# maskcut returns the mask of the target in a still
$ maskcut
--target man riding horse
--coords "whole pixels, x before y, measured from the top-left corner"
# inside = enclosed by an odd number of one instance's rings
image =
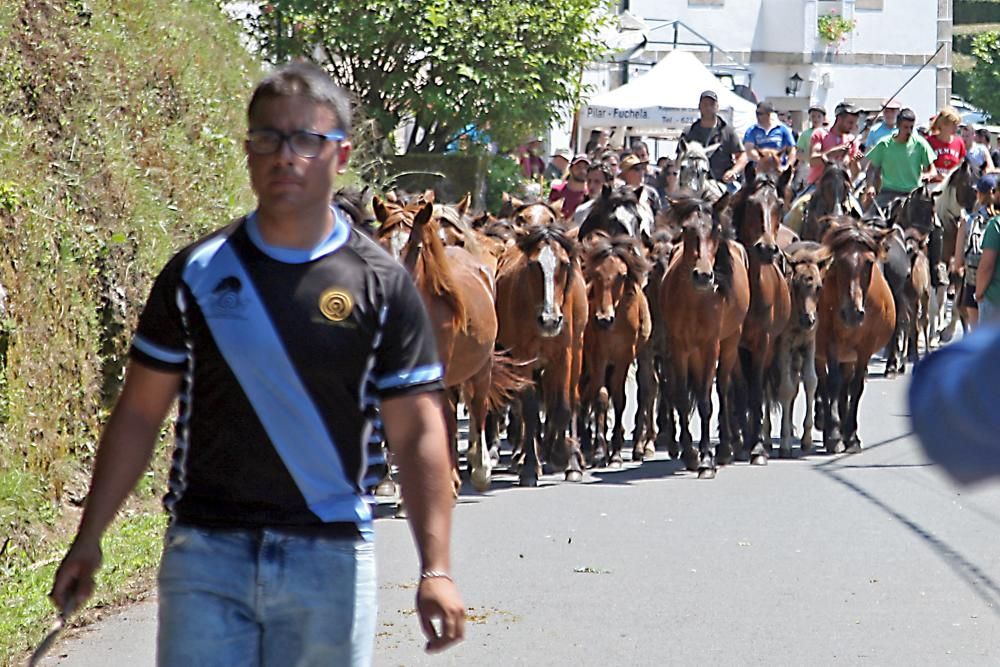
[[[711,178],[722,183],[731,183],[737,180],[746,165],[748,158],[736,132],[718,114],[718,96],[714,90],[706,90],[701,95],[699,103],[700,119],[691,125],[682,137],[686,143],[695,142],[706,148],[717,145],[717,149],[708,155],[709,167]]]

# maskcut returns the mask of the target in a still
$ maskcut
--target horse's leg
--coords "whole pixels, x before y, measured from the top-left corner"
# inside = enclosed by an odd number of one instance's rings
[[[655,449],[652,444],[654,439],[653,419],[656,387],[654,364],[652,345],[648,343],[641,348],[637,358],[637,410],[634,429],[632,436],[633,446],[632,461],[641,461],[645,458],[651,458],[655,453]]]
[[[753,352],[750,357],[750,371],[748,379],[749,408],[748,429],[745,441],[750,450],[750,461],[752,465],[766,465],[769,455],[769,447],[764,447],[761,434],[762,430],[764,403],[764,374],[763,359],[766,348],[766,337],[759,349]]]
[[[677,420],[675,419],[676,379],[674,378],[672,364],[661,357],[658,361],[659,393],[657,404],[657,428],[656,449],[666,449],[671,459],[677,459],[680,455],[680,450],[677,439]]]
[[[567,481],[577,482],[582,480],[584,465],[583,457],[578,444],[574,439],[567,437],[567,431],[574,413],[570,400],[571,394],[577,396],[570,384],[573,371],[570,351],[566,350],[565,354],[558,357],[543,378],[542,387],[546,416],[545,433],[547,446],[550,453],[550,462],[554,471],[563,470]]]
[[[520,414],[523,431],[523,440],[521,446],[523,453],[523,461],[520,467],[519,476],[519,485],[526,487],[536,487],[541,470],[538,454],[538,415],[539,411],[538,396],[538,390],[534,385],[522,391],[520,403]]]
[[[500,461],[500,423],[506,410],[502,409],[497,411],[488,411],[485,422],[485,437],[492,465],[496,466]]]
[[[517,400],[510,405],[507,432],[507,439],[512,451],[511,455],[510,472],[515,473],[519,471],[525,456],[525,422],[523,401]]]
[[[730,386],[733,370],[737,361],[738,355],[739,336],[733,336],[721,343],[718,367],[717,392],[719,399],[719,426],[720,440],[716,455],[718,465],[726,465],[731,463],[734,455],[733,446],[733,439],[731,419],[732,403],[730,399]]]
[[[795,398],[798,392],[798,373],[792,361],[792,351],[788,343],[781,341],[777,350],[776,361],[780,379],[777,398],[781,408],[781,421],[779,455],[783,458],[790,458],[792,454],[791,442],[792,434],[792,413]]]
[[[609,385],[610,392],[615,414],[615,422],[613,427],[611,464],[619,466],[623,463],[621,452],[624,442],[624,418],[627,398],[625,385],[629,364],[621,360],[613,365]]]
[[[803,425],[803,431],[800,443],[803,454],[812,451],[813,445],[814,411],[814,405],[818,382],[815,360],[815,340],[812,340],[804,350],[802,364],[802,380],[805,388],[806,400],[806,407]]]
[[[887,350],[887,356],[886,365],[884,373],[885,377],[895,377],[899,371],[900,361],[899,357],[901,356],[899,351],[902,334],[902,330],[905,325],[903,323],[904,317],[899,317],[895,325],[893,331]]]
[[[488,490],[491,485],[493,463],[485,445],[483,437],[487,412],[487,397],[492,377],[492,360],[467,384],[466,396],[469,410],[469,447],[467,453],[470,469],[470,478],[474,487],[481,492]]]
[[[673,401],[678,413],[678,421],[680,425],[680,436],[681,456],[688,471],[696,471],[698,467],[698,453],[693,446],[693,440],[690,430],[689,424],[691,389],[691,381],[688,370],[690,353],[685,353],[678,359],[674,361],[673,368],[672,387],[674,396]]]
[[[846,426],[844,430],[845,438],[848,445],[847,451],[853,453],[861,452],[862,447],[858,432],[858,414],[861,396],[863,392],[867,373],[867,361],[868,355],[859,354],[857,366],[855,367],[848,393],[848,404],[846,422]]]
[[[710,438],[710,425],[713,409],[711,394],[720,355],[720,344],[716,342],[708,354],[704,354],[697,372],[700,377],[696,379],[694,383],[699,415],[701,419],[701,429],[699,447],[698,479],[713,479],[716,474],[716,462]]]
[[[749,425],[748,421],[749,409],[749,398],[750,352],[746,349],[741,347],[738,351],[739,359],[736,375],[732,380],[733,392],[734,437],[738,446],[737,460],[745,462],[750,460],[750,452],[752,447],[749,443]]]
[[[602,386],[598,391],[598,395],[594,403],[594,418],[596,433],[595,442],[597,447],[599,447],[599,452],[595,453],[594,464],[595,467],[603,467],[609,464],[607,440],[608,417],[610,400],[606,386]]]
[[[824,447],[828,453],[838,454],[844,452],[844,446],[840,432],[840,426],[836,410],[842,383],[842,376],[841,367],[835,350],[831,350],[832,354],[828,354],[826,366],[825,378],[821,377],[820,380],[823,391]]]

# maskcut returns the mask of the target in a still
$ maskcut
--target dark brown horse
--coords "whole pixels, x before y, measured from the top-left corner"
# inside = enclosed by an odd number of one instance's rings
[[[830,162],[826,166],[820,179],[806,206],[801,232],[802,240],[819,242],[825,234],[830,216],[838,217],[849,214],[852,209],[850,200],[851,184],[850,172],[843,166],[835,162]]]
[[[770,447],[770,433],[761,433],[767,407],[764,389],[765,373],[774,361],[775,343],[788,324],[791,308],[789,289],[779,262],[782,258],[777,239],[780,226],[780,199],[773,177],[760,175],[737,194],[732,205],[733,222],[738,240],[746,250],[749,260],[750,306],[741,330],[740,349],[742,378],[737,393],[737,414],[743,436],[743,454],[752,464],[763,465],[767,463]],[[720,455],[720,463],[728,462]]]
[[[648,342],[651,332],[651,318],[643,287],[649,267],[636,240],[628,236],[609,237],[595,233],[586,244],[583,267],[588,293],[589,314],[584,334],[583,371],[581,394],[580,432],[585,451],[593,444],[593,465],[600,466],[606,462],[608,454],[606,438],[608,405],[604,391],[608,392],[615,411],[610,463],[619,466],[623,463],[621,452],[624,441],[624,417],[626,405],[625,377],[639,350]],[[591,428],[596,422],[596,438],[591,439]],[[587,419],[592,411],[593,424]]]
[[[536,486],[540,470],[537,438],[539,430],[539,390],[546,417],[542,448],[553,467],[564,469],[567,481],[582,480],[583,460],[577,441],[566,437],[566,430],[573,422],[578,404],[584,329],[587,318],[586,288],[581,271],[575,243],[556,220],[556,214],[547,204],[525,205],[514,213],[514,221],[523,231],[516,243],[501,258],[497,278],[497,313],[499,321],[498,342],[535,373],[538,382],[522,391],[519,402],[520,430],[513,423],[508,431],[515,446],[521,446],[525,458],[519,472],[521,486]]]
[[[825,277],[820,293],[819,324],[816,343],[816,360],[822,409],[825,449],[831,453],[842,453],[845,449],[861,451],[857,419],[859,404],[867,374],[867,366],[872,354],[888,343],[895,327],[896,311],[891,291],[878,265],[879,257],[884,251],[883,242],[893,231],[866,227],[850,218],[842,218],[831,226],[823,242],[832,255],[832,262]]]
[[[682,249],[674,255],[660,288],[660,307],[665,325],[669,361],[672,377],[669,387],[673,394],[671,398],[680,418],[682,456],[688,469],[699,473],[699,478],[714,478],[716,470],[715,452],[710,446],[709,426],[712,412],[711,389],[717,377],[720,406],[720,446],[724,456],[731,456],[732,442],[728,407],[729,379],[736,361],[742,326],[749,307],[750,299],[746,254],[741,245],[731,240],[716,211],[701,199],[685,198],[671,201],[669,222],[682,229]],[[699,449],[695,450],[688,424],[692,397],[696,401],[701,421]],[[724,207],[728,202],[723,199],[716,203]]]

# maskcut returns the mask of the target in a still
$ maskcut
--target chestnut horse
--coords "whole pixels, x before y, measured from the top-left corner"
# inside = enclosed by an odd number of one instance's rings
[[[584,329],[587,318],[586,288],[581,272],[575,243],[557,221],[556,213],[546,203],[524,205],[514,212],[514,223],[523,230],[517,241],[501,258],[496,282],[497,296],[496,306],[499,323],[498,342],[512,353],[513,357],[533,370],[538,380],[538,386],[532,385],[522,391],[516,405],[521,418],[508,429],[509,439],[523,451],[524,459],[519,471],[520,485],[536,487],[540,470],[537,442],[539,427],[539,389],[546,417],[543,450],[552,466],[564,469],[567,481],[581,481],[583,471],[583,459],[577,441],[564,437],[568,426],[575,428],[574,418],[578,404]]]
[[[482,442],[487,411],[504,405],[527,383],[519,376],[517,367],[508,356],[494,349],[498,330],[492,277],[482,264],[462,248],[444,246],[439,236],[431,202],[411,204],[405,207],[375,197],[372,207],[381,225],[378,231],[379,240],[392,248],[397,247],[400,230],[409,229],[401,249],[401,260],[410,272],[427,308],[436,336],[439,355],[444,368],[446,388],[464,388],[470,419],[468,459],[474,486],[481,491],[487,489],[491,484],[492,462]],[[452,395],[452,404],[446,416],[457,466],[457,437],[456,398]]]
[[[850,218],[842,218],[834,222],[822,241],[832,255],[832,261],[820,290],[819,321],[816,344],[816,360],[822,409],[825,449],[830,453],[839,453],[847,451],[860,451],[861,445],[857,432],[857,414],[871,356],[889,342],[895,326],[896,310],[891,291],[877,263],[884,251],[883,242],[894,231],[866,227]]]
[[[733,223],[738,240],[748,253],[749,261],[750,307],[743,324],[740,348],[742,377],[737,394],[737,413],[743,437],[743,454],[753,465],[766,465],[770,449],[770,433],[762,433],[767,403],[764,391],[765,373],[774,361],[775,343],[788,324],[791,308],[789,289],[782,269],[777,266],[782,257],[777,240],[780,224],[780,200],[775,181],[769,175],[759,175],[737,194],[732,205]],[[720,455],[720,463],[729,463]]]
[[[614,467],[622,464],[621,448],[624,442],[624,417],[627,398],[625,384],[628,371],[639,350],[649,340],[651,332],[651,318],[643,287],[649,267],[636,240],[628,236],[608,237],[602,234],[593,234],[585,247],[584,274],[588,292],[588,318],[584,333],[583,374],[581,393],[580,431],[585,451],[593,444],[592,462],[596,466],[604,465],[608,455],[606,438],[608,404],[603,390],[608,390],[615,412],[610,462]],[[592,410],[597,437],[592,441],[588,418]],[[643,452],[640,444],[638,460],[642,460]]]
[[[672,200],[667,221],[682,229],[682,249],[674,255],[660,288],[659,296],[661,313],[664,321],[671,377],[672,402],[678,412],[681,429],[682,456],[688,470],[699,472],[699,478],[714,478],[716,470],[715,452],[710,447],[709,426],[712,412],[711,389],[717,376],[720,407],[720,446],[724,456],[731,457],[732,445],[728,403],[729,379],[736,361],[742,326],[749,307],[750,297],[746,253],[739,244],[729,239],[728,231],[719,218],[718,211],[729,203],[726,196],[713,206],[695,197]],[[691,398],[696,400],[701,422],[700,447],[695,451],[688,424]]]

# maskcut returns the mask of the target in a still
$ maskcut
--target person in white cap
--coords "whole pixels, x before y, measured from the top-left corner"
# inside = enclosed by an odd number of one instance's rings
[[[572,152],[567,148],[560,148],[552,154],[543,174],[546,181],[552,181],[564,179],[572,157]]]

